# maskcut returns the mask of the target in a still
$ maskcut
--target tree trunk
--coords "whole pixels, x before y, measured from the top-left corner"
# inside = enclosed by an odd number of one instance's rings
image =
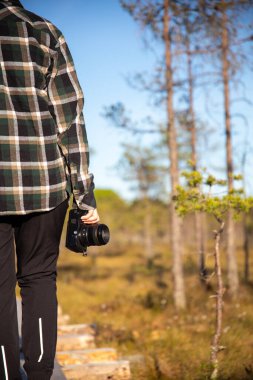
[[[227,20],[227,16],[225,7],[226,1],[222,0],[222,47],[222,74],[224,90],[224,102],[225,116],[226,138],[226,157],[227,171],[228,189],[230,192],[233,188],[233,170],[232,147],[231,117],[230,112],[230,103],[229,80],[228,42]],[[227,262],[228,282],[229,292],[232,297],[236,298],[238,292],[239,284],[238,272],[236,256],[234,236],[235,236],[235,227],[233,219],[233,215],[232,211],[228,211],[227,234]]]
[[[197,143],[197,139],[196,122],[194,108],[194,99],[193,88],[194,90],[192,67],[192,59],[190,41],[190,31],[188,26],[188,22],[186,21],[187,34],[186,39],[187,61],[188,82],[189,98],[189,108],[190,122],[191,144],[191,156],[192,166],[193,170],[197,170],[197,148],[196,150]],[[199,261],[199,270],[201,281],[205,278],[205,264],[204,241],[204,231],[202,222],[203,216],[200,212],[195,212],[195,229],[196,245]]]
[[[150,207],[150,202],[146,197],[145,202],[145,207],[144,226],[144,238],[145,254],[146,264],[148,268],[152,268],[153,267],[154,255],[151,226],[151,219],[152,217]]]
[[[163,31],[165,47],[166,73],[167,106],[167,137],[169,153],[171,186],[171,192],[172,198],[176,192],[176,188],[179,183],[178,160],[177,135],[175,125],[175,120],[173,104],[173,80],[171,56],[170,18],[169,11],[169,0],[164,0],[164,31]],[[170,203],[171,227],[171,246],[173,258],[173,272],[174,298],[175,306],[179,309],[185,308],[186,304],[184,282],[183,272],[182,253],[181,219],[177,214],[172,200]]]
[[[205,283],[207,272],[206,274],[205,257],[205,215],[199,212],[195,212],[195,216],[196,234],[196,244],[198,259],[198,264],[200,276],[200,280]]]
[[[230,209],[230,211],[228,211],[227,228],[227,270],[228,282],[229,292],[232,298],[236,298],[238,294],[239,283],[238,272],[236,256],[235,243],[235,223],[233,219],[233,213]]]
[[[192,57],[190,49],[191,49],[189,37],[187,37],[186,41],[187,57],[187,63],[188,79],[189,101],[189,109],[190,121],[191,143],[191,159],[193,167],[193,170],[197,170],[197,153],[196,148],[197,144],[196,131],[196,124],[195,120],[194,103],[193,84],[192,63]],[[188,30],[188,36],[189,34],[190,33]]]
[[[246,283],[249,282],[250,272],[249,270],[250,266],[249,260],[250,256],[249,241],[249,237],[247,223],[247,216],[245,213],[243,220],[244,241],[243,245],[244,251],[244,279]]]
[[[224,292],[222,275],[220,257],[220,241],[222,233],[224,229],[224,221],[217,219],[220,225],[219,230],[215,231],[215,254],[214,252],[215,260],[215,272],[217,281],[216,302],[216,323],[215,334],[213,338],[211,350],[211,362],[213,366],[213,371],[211,377],[212,380],[216,380],[218,377],[218,354],[221,349],[220,344],[220,339],[222,332],[223,303],[223,296]]]

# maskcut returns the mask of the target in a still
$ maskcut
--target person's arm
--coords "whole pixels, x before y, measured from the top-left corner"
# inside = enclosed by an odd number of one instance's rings
[[[97,207],[93,191],[94,189],[93,174],[89,172],[89,149],[85,125],[82,111],[84,102],[83,94],[80,86],[74,66],[72,57],[66,42],[63,36],[61,36],[56,46],[56,53],[53,60],[52,69],[48,85],[49,109],[57,125],[58,137],[58,144],[66,160],[71,180],[72,190],[77,204],[80,209],[93,210]]]

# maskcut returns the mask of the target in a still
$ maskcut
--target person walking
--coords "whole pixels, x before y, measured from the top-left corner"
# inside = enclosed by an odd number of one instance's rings
[[[16,280],[21,290],[22,306],[22,347],[25,359],[24,367],[29,380],[49,380],[53,372],[57,337],[57,301],[56,288],[57,266],[60,238],[70,195],[74,193],[74,199],[78,207],[89,212],[81,219],[88,224],[97,223],[99,219],[94,192],[94,177],[89,171],[89,150],[83,115],[83,94],[79,84],[70,51],[63,35],[51,22],[25,9],[18,0],[0,0],[0,192],[0,380],[20,380],[19,344],[15,290]]]

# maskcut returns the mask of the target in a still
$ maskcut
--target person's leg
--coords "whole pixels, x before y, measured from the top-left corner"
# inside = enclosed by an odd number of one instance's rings
[[[67,200],[53,210],[47,212],[29,215],[22,217],[22,221],[15,229],[15,236],[18,268],[17,275],[18,283],[21,289],[22,305],[22,342],[25,359],[24,369],[26,370],[29,380],[49,380],[53,372],[57,335],[57,322],[56,271],[57,260],[59,251],[59,243],[65,216],[68,205]]]
[[[13,228],[12,229],[11,218],[4,217],[0,217],[0,379],[7,380],[17,380],[21,379],[19,371],[20,366],[19,351],[19,343],[17,319],[17,313],[15,289],[16,282],[15,258]]]

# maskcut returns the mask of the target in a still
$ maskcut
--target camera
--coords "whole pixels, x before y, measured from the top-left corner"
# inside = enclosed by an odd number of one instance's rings
[[[87,256],[86,250],[88,246],[99,246],[104,245],[108,243],[110,238],[110,232],[108,227],[104,224],[85,224],[81,219],[82,216],[87,214],[88,210],[83,210],[76,208],[70,209],[67,228],[66,241],[66,247],[72,251],[80,253],[83,253],[83,255]]]

